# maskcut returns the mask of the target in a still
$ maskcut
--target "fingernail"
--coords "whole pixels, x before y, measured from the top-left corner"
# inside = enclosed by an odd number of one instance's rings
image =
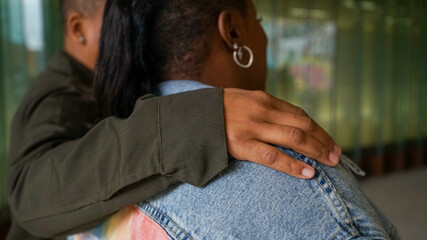
[[[305,177],[310,179],[314,177],[315,173],[316,172],[312,169],[308,168],[304,168],[302,171],[302,175],[305,176]]]
[[[329,155],[329,161],[333,163],[334,164],[338,164],[339,160],[338,154],[337,156],[334,152],[330,152]]]
[[[342,154],[342,149],[337,145],[335,145],[334,148],[334,153],[339,156]]]

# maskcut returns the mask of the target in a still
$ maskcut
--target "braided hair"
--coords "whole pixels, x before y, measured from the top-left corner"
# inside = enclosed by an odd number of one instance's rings
[[[208,58],[210,42],[209,36],[205,32],[216,25],[219,14],[226,8],[236,8],[246,15],[248,0],[107,0],[106,4],[99,48],[99,55],[95,70],[95,94],[102,117],[115,116],[124,118],[129,116],[132,112],[137,99],[144,94],[152,93],[155,85],[159,82],[166,80],[171,76],[180,75],[197,79],[201,73],[200,67]]]

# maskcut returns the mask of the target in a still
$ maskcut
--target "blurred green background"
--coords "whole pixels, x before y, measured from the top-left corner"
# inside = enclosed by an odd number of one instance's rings
[[[367,1],[345,0],[256,0],[258,13],[263,19],[263,25],[270,39],[268,54],[269,65],[268,92],[302,107],[334,137],[340,146],[372,175],[398,170],[421,165],[426,162],[427,107],[427,0],[371,0]]]
[[[7,206],[4,188],[5,174],[7,170],[7,154],[10,123],[22,97],[31,83],[36,77],[46,66],[50,58],[56,50],[62,48],[62,39],[60,13],[58,0],[0,0],[0,220],[7,217]]]
[[[302,107],[333,136],[349,155],[371,170],[373,174],[425,164],[427,125],[427,2],[423,0],[371,0],[367,1],[345,0],[255,0],[259,15],[263,20],[263,25],[269,38],[268,61],[269,70],[268,91],[274,95]],[[0,219],[6,216],[6,202],[3,190],[7,161],[9,127],[13,114],[29,85],[44,68],[54,52],[62,46],[61,25],[58,0],[0,0],[0,175]]]

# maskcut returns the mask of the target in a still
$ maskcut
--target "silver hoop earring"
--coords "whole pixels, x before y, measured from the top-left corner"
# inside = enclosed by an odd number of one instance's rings
[[[85,37],[83,36],[81,36],[78,38],[79,42],[83,44],[85,41]]]
[[[233,46],[234,49],[233,56],[235,63],[240,67],[245,68],[249,68],[253,64],[254,56],[252,51],[249,47],[245,46],[239,46],[236,42]],[[243,58],[243,50],[246,50],[249,54],[249,62],[246,64],[241,63],[241,62]]]

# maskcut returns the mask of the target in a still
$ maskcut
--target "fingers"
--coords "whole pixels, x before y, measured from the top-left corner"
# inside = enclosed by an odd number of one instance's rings
[[[314,177],[315,173],[314,169],[312,167],[305,163],[288,156],[278,149],[272,146],[255,141],[249,141],[245,143],[244,149],[245,149],[242,157],[247,160],[276,170],[298,178],[303,179],[310,179]]]
[[[332,137],[312,119],[306,115],[301,115],[290,112],[276,110],[272,109],[268,114],[267,118],[269,123],[275,124],[279,124],[285,126],[290,126],[298,128],[304,131],[308,134],[317,139],[321,144],[325,146],[331,151],[338,155],[341,155],[341,150],[336,144]]]
[[[259,124],[254,130],[255,138],[263,142],[267,142],[282,147],[291,148],[304,155],[312,158],[326,165],[331,166],[336,166],[339,161],[339,155],[332,150],[326,145],[311,135],[299,128],[284,125],[270,124],[266,123],[264,124]]]
[[[277,98],[262,91],[256,92],[262,99],[270,106],[280,111],[290,112],[299,115],[303,116],[307,116],[307,113],[301,108],[289,103]]]
[[[247,160],[267,166],[296,177],[307,179],[314,173],[313,169],[308,165],[290,157],[271,145],[280,146],[293,149],[326,165],[330,166],[334,166],[338,163],[341,150],[327,133],[301,109],[293,105],[280,100],[264,92],[258,91],[251,91],[236,89],[224,89],[224,114],[227,144],[227,148],[230,154],[237,159],[243,160]]]
[[[265,121],[270,123],[297,128],[303,131],[300,135],[307,136],[307,141],[302,143],[300,146],[295,146],[294,143],[299,144],[298,139],[293,143],[291,140],[286,146],[282,141],[282,144],[273,143],[280,146],[284,146],[295,149],[308,156],[321,161],[327,165],[334,166],[337,164],[337,160],[342,153],[341,149],[335,142],[331,136],[312,119],[302,109],[263,92],[256,92],[257,97],[262,100],[262,103],[253,109],[259,112],[258,116],[260,117],[259,122]],[[292,131],[288,133],[293,134],[299,130],[289,130],[289,127],[286,131]],[[323,148],[319,148],[319,143],[328,149],[330,151],[327,151]],[[272,131],[272,129],[267,129],[267,131]],[[280,131],[277,134],[284,131]]]
[[[303,130],[317,139],[323,144],[327,146],[329,150],[333,152],[338,155],[341,155],[342,150],[338,147],[332,137],[322,128],[313,120],[309,117],[303,109],[281,100],[266,93],[261,91],[254,91],[253,93],[259,101],[253,105],[255,112],[259,112],[258,115],[261,121],[266,121],[275,124],[286,125],[295,127],[299,128]]]

